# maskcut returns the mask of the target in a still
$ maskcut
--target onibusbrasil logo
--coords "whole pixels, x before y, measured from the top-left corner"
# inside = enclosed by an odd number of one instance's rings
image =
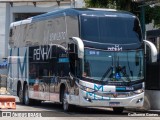
[[[13,112],[4,111],[6,112],[1,112],[1,117],[42,117],[42,114],[39,112],[24,112],[26,111],[21,112],[17,111]]]

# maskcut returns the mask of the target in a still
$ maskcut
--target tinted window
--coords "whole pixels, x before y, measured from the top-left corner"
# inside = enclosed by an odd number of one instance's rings
[[[57,65],[56,50],[56,46],[50,46],[46,45],[48,46],[40,46],[30,47],[29,50],[29,78],[31,79],[35,79],[36,77],[43,78],[45,76],[55,76],[56,74]]]
[[[111,52],[98,50],[90,49],[85,49],[84,60],[84,77],[89,77],[95,80],[99,80],[116,81],[134,81],[138,80],[143,79],[143,54],[142,50],[131,51],[119,52]]]
[[[58,62],[57,67],[57,76],[63,77],[68,76],[69,70],[69,60],[68,55],[66,51],[60,47],[57,47],[57,56],[58,60],[57,64]]]
[[[139,43],[141,40],[141,30],[139,25],[139,21],[135,18],[127,18],[109,17],[102,17],[82,16],[81,19],[81,37],[82,39],[96,42],[107,43],[121,44],[132,43]]]

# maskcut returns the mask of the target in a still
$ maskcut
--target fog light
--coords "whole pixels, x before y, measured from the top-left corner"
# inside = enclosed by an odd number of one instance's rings
[[[143,101],[143,98],[139,98],[141,99],[138,99],[136,103],[139,103]]]
[[[93,102],[92,101],[90,98],[86,97],[83,98],[89,102]]]

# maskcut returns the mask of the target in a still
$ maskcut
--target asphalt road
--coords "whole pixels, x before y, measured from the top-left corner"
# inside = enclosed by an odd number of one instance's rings
[[[36,119],[41,120],[52,120],[56,119],[61,120],[72,120],[70,119],[79,120],[98,120],[96,119],[103,120],[112,120],[116,119],[121,120],[131,120],[135,119],[142,120],[159,120],[160,118],[160,113],[159,115],[156,113],[137,112],[131,111],[125,111],[121,114],[116,114],[109,108],[86,108],[73,106],[71,111],[69,112],[64,112],[61,105],[57,103],[45,102],[44,102],[39,106],[26,106],[19,103],[18,99],[15,100],[17,100],[16,105],[16,109],[14,110],[11,109],[1,110],[0,111],[4,113],[7,112],[11,113],[10,116],[12,113],[12,117],[7,117],[3,115],[3,117],[0,117],[0,120],[2,119],[5,120],[12,120],[10,119],[17,120],[22,120],[20,119],[27,120],[29,119],[38,120]],[[158,115],[158,117],[148,117],[148,115]],[[42,116],[44,117],[41,117]]]

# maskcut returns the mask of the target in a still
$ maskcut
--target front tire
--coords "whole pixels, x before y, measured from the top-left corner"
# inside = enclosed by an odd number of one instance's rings
[[[113,109],[114,113],[118,114],[123,113],[124,107],[114,107]]]
[[[65,87],[64,90],[62,92],[62,100],[63,110],[67,112],[68,111],[70,111],[70,106],[67,100],[67,91]]]

